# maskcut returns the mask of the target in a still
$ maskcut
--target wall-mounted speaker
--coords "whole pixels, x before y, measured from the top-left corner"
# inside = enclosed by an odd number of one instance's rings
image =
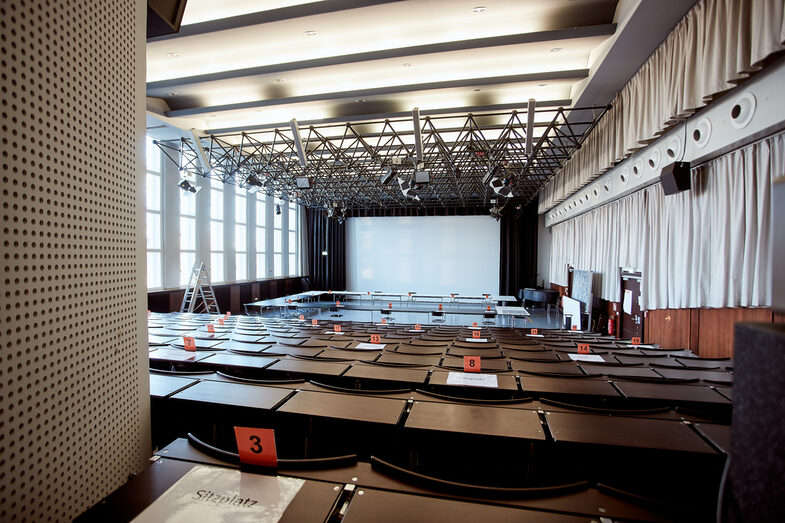
[[[149,38],[171,34],[179,32],[187,0],[148,0],[147,5],[147,38]]]
[[[660,176],[660,181],[665,195],[671,195],[691,188],[691,179],[690,162],[673,162],[662,169]]]

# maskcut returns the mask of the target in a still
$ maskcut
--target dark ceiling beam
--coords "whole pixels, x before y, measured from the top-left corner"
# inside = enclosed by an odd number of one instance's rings
[[[421,91],[467,87],[473,87],[493,85],[548,81],[564,79],[579,79],[588,77],[589,69],[558,71],[517,75],[465,79],[393,86],[365,89],[280,98],[266,99],[240,103],[211,106],[196,107],[169,111],[166,115],[170,117],[180,117],[236,110],[243,110],[300,103],[339,100],[365,99],[370,97]]]
[[[437,53],[483,48],[599,36],[609,36],[615,33],[616,24],[603,24],[563,29],[448,42],[390,49],[277,64],[170,79],[147,83],[148,96],[161,96],[161,91],[177,90],[195,84],[262,75],[275,74],[298,70],[394,58],[398,58]]]
[[[182,26],[179,32],[146,39],[148,43],[190,36],[203,35],[216,32],[293,19],[329,13],[402,1],[403,0],[325,0],[321,2],[314,2],[246,14]]]
[[[297,120],[301,127],[315,126],[336,123],[351,123],[355,124],[380,123],[387,119],[411,117],[411,111],[351,115],[312,120]],[[512,110],[525,110],[529,102],[500,104],[477,106],[464,106],[431,110],[421,110],[421,117],[452,114],[465,117],[465,113],[479,113]],[[204,132],[208,135],[218,135],[267,130],[288,127],[289,123],[288,121],[261,125],[211,129]],[[537,101],[538,109],[548,107],[567,107],[571,105],[571,99],[563,99],[559,100]]]

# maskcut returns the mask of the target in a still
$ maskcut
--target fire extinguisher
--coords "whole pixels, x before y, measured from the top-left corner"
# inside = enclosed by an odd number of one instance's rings
[[[613,317],[609,317],[608,322],[608,335],[614,335],[615,331],[615,318]]]

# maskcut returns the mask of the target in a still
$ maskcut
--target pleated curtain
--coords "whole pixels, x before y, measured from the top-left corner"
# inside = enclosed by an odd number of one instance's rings
[[[771,193],[773,180],[785,174],[785,132],[771,137],[720,157],[693,170],[691,190],[666,197],[658,184],[552,227],[550,282],[567,285],[567,265],[597,273],[594,293],[605,300],[620,301],[619,267],[643,272],[641,299],[643,309],[770,306],[771,302]]]
[[[542,214],[633,153],[659,137],[673,125],[706,105],[718,95],[730,89],[759,69],[768,57],[785,49],[785,18],[782,0],[701,0],[687,14],[614,98],[610,109],[587,138],[584,144],[540,192],[538,211]]]

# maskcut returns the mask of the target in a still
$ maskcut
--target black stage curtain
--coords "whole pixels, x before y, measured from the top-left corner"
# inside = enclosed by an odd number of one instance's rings
[[[339,224],[337,220],[325,217],[323,209],[306,208],[306,226],[308,253],[308,267],[312,288],[316,290],[346,290],[345,223]],[[327,256],[323,255],[322,251],[327,251]]]
[[[520,218],[515,218],[514,211],[505,213],[500,220],[500,265],[499,294],[517,296],[520,288],[535,287],[537,270],[537,235],[538,225],[537,200],[523,208]]]

